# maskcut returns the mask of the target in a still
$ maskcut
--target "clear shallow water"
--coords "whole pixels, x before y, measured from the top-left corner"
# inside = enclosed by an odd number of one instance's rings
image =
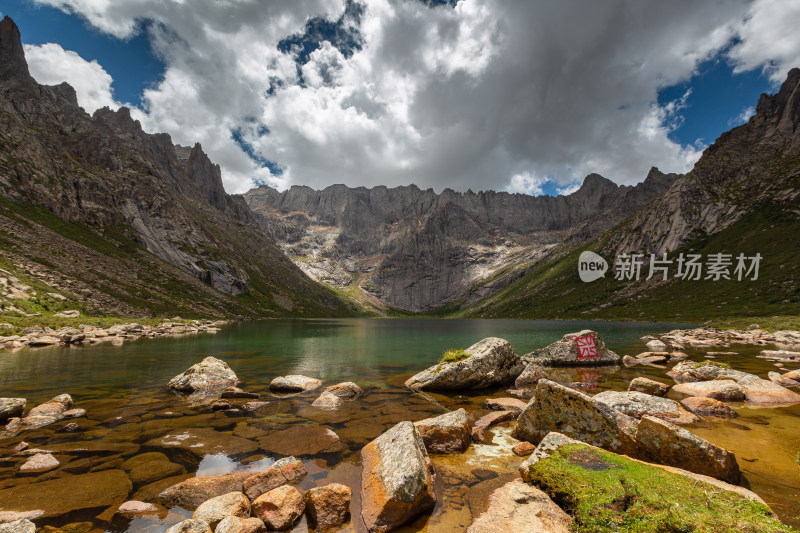
[[[165,434],[212,427],[223,446],[242,445],[242,438],[253,445],[239,453],[218,453],[201,458],[169,450],[166,454],[189,474],[210,475],[246,469],[262,469],[279,457],[263,439],[276,432],[299,426],[328,426],[338,433],[346,449],[339,453],[302,457],[309,472],[300,489],[337,481],[352,487],[354,519],[349,530],[358,531],[360,464],[358,452],[364,444],[401,420],[415,420],[442,413],[442,408],[404,389],[402,383],[412,374],[436,362],[444,350],[454,347],[465,348],[487,335],[508,339],[520,355],[561,338],[564,334],[587,328],[597,330],[611,349],[631,356],[645,349],[641,336],[676,329],[677,324],[486,320],[345,319],[341,320],[279,320],[230,324],[218,334],[138,341],[115,347],[109,345],[36,349],[0,353],[0,396],[26,396],[29,408],[64,392],[72,395],[76,406],[88,410],[87,417],[76,420],[81,429],[74,433],[55,432],[64,422],[0,441],[0,457],[9,456],[7,449],[24,439],[39,448],[88,446],[96,451],[56,455],[64,466],[53,472],[25,478],[18,475],[19,460],[0,461],[0,490],[119,468],[123,460],[155,449],[151,440]],[[793,459],[800,446],[800,408],[756,409],[734,405],[741,416],[731,421],[714,421],[688,429],[735,452],[752,488],[765,498],[785,521],[800,526],[800,471]],[[493,446],[472,446],[464,456],[435,457],[439,502],[430,519],[419,519],[408,531],[464,531],[494,488],[515,476],[520,459],[509,453],[513,442],[501,428]],[[260,393],[271,405],[255,415],[243,417],[209,411],[169,392],[164,386],[169,379],[209,354],[224,360],[236,371],[245,389]],[[292,373],[319,377],[326,385],[351,380],[365,388],[365,394],[336,412],[324,412],[309,406],[319,391],[281,399],[269,396],[268,383],[273,377]],[[642,375],[666,381],[666,368],[639,367],[596,369],[561,369],[551,376],[561,382],[581,381],[592,384],[593,390],[624,390],[631,379]],[[190,514],[177,507],[161,518],[103,521],[95,519],[104,509],[95,509],[46,520],[54,525],[90,520],[95,531],[158,531]],[[431,396],[448,409],[465,407],[474,418],[486,413],[479,408],[487,396],[507,396],[502,389],[474,393]],[[765,376],[774,364],[754,357],[759,349],[734,345],[735,356],[718,356],[735,368]],[[144,497],[161,488],[158,481],[151,484],[136,483],[130,497]],[[702,360],[705,352],[689,352],[693,359]],[[304,520],[295,531],[306,531]],[[42,494],[42,505],[47,505],[47,495]]]

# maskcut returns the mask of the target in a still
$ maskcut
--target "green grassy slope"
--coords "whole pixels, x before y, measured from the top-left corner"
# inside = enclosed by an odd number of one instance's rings
[[[758,281],[674,280],[674,265],[667,282],[644,281],[647,271],[645,267],[641,281],[616,281],[613,275],[613,258],[606,257],[611,267],[605,278],[585,284],[578,277],[578,257],[583,250],[603,250],[603,239],[573,249],[561,257],[544,261],[519,280],[482,302],[455,312],[450,316],[505,318],[574,318],[649,320],[701,321],[726,317],[758,317],[800,314],[800,244],[796,238],[800,233],[800,218],[797,213],[774,205],[767,205],[757,208],[734,224],[716,234],[695,239],[669,255],[673,260],[680,252],[707,254],[718,252],[751,255],[759,253],[763,256]]]

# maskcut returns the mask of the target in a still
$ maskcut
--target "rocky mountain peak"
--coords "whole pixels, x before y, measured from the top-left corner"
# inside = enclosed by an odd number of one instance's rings
[[[34,89],[36,85],[29,72],[21,41],[21,36],[18,27],[10,17],[6,16],[0,22],[0,81],[5,82],[14,82],[28,89]]]

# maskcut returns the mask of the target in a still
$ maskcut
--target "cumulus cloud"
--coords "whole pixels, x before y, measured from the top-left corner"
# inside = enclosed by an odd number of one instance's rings
[[[800,3],[792,0],[756,0],[749,9],[744,20],[738,24],[736,29],[740,39],[731,49],[728,54],[736,66],[735,72],[740,72],[760,68],[764,70],[775,84],[779,84],[785,79],[787,71],[798,66],[800,59],[800,33],[797,29],[800,25]]]
[[[161,0],[35,0],[85,17],[95,28],[123,39],[144,30],[167,66],[163,82],[144,92],[142,108],[133,111],[148,131],[167,131],[181,145],[198,141],[222,167],[227,190],[242,193],[256,181],[283,187],[293,184],[401,185],[411,183],[424,187],[541,193],[544,175],[560,190],[569,191],[587,174],[595,171],[618,183],[641,182],[652,165],[673,173],[690,170],[704,146],[681,146],[668,136],[677,125],[685,98],[659,106],[658,90],[690,79],[700,63],[726,50],[740,70],[764,67],[780,71],[798,56],[797,11],[789,0],[717,0],[713,2],[640,0],[533,2],[526,0],[471,0],[435,7],[418,0],[310,0],[165,2]]]
[[[112,88],[112,78],[97,61],[87,61],[75,52],[63,49],[60,45],[53,43],[48,43],[41,45],[24,45],[25,54],[31,74],[40,84],[55,85],[66,81],[75,89],[79,104],[90,114],[99,108],[107,106],[113,109],[122,105],[114,99]]]

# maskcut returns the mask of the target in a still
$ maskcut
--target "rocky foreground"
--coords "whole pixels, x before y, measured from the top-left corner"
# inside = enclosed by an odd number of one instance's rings
[[[220,327],[228,322],[223,320],[194,320],[190,321],[171,321],[155,326],[144,325],[136,323],[118,324],[106,328],[82,324],[78,327],[63,327],[56,330],[46,326],[31,326],[24,329],[18,335],[0,336],[0,349],[8,349],[12,350],[28,347],[42,347],[60,345],[89,345],[103,343],[110,343],[116,346],[120,346],[125,342],[140,339],[203,333],[217,333]],[[1,327],[9,325],[0,324],[0,329],[10,329]]]
[[[274,401],[242,388],[240,379],[225,362],[209,356],[166,383],[175,393],[201,399],[206,409],[241,421],[231,435],[218,434],[214,427],[179,426],[165,434],[162,428],[174,413],[160,412],[141,427],[152,436],[137,455],[139,445],[117,444],[134,448],[106,470],[44,480],[33,484],[0,488],[0,533],[35,532],[39,521],[65,516],[79,509],[81,493],[96,487],[106,520],[158,517],[169,526],[168,533],[229,533],[294,530],[303,518],[316,531],[362,530],[383,533],[423,521],[443,499],[441,478],[453,484],[452,473],[438,458],[471,454],[470,449],[492,443],[501,425],[509,426],[516,443],[501,452],[509,457],[520,456],[519,477],[493,486],[488,504],[463,527],[471,533],[491,532],[646,531],[704,531],[789,532],[760,497],[738,484],[744,481],[736,456],[686,429],[705,418],[737,416],[729,404],[789,405],[800,402],[800,396],[789,388],[800,386],[797,372],[762,378],[718,363],[689,361],[676,349],[673,333],[648,341],[648,351],[633,359],[659,357],[676,363],[669,372],[675,385],[641,377],[631,380],[626,391],[607,391],[591,396],[581,391],[577,385],[554,382],[559,366],[622,363],[622,357],[607,350],[596,332],[586,331],[571,334],[545,348],[519,357],[504,339],[488,338],[466,349],[464,359],[436,365],[410,378],[406,384],[421,401],[436,399],[422,390],[471,390],[513,385],[512,397],[488,398],[482,406],[489,413],[476,419],[464,408],[425,418],[408,409],[386,429],[374,418],[382,433],[363,444],[356,463],[361,475],[352,483],[321,483],[321,471],[308,475],[311,465],[297,458],[335,457],[345,449],[337,429],[308,423],[280,428],[256,423]],[[301,412],[321,421],[340,420],[365,392],[352,381],[327,386],[311,376],[277,376],[268,384],[272,398],[298,398]],[[9,434],[34,435],[44,422],[68,421],[86,416],[85,410],[75,408],[70,395],[60,395],[26,412],[24,398],[0,398],[0,419]],[[61,468],[66,454],[74,453],[68,440],[41,448],[20,442],[8,458],[21,475],[45,476]],[[281,459],[258,470],[192,478],[183,464],[197,464],[209,453],[244,457],[262,450]],[[54,494],[53,509],[33,508],[34,492],[46,489]],[[191,511],[191,517],[175,523],[173,507]],[[74,530],[45,527],[48,533]]]

